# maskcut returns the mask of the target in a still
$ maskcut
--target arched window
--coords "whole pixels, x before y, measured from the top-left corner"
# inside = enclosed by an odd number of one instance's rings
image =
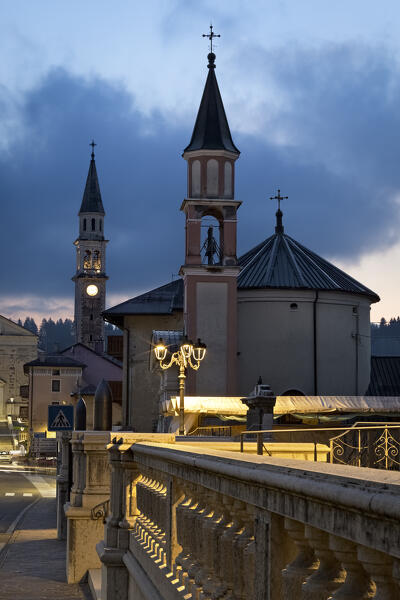
[[[201,180],[200,182],[201,176],[201,165],[199,160],[195,160],[192,164],[192,185],[191,196],[194,197],[199,197],[200,195],[201,185],[200,186]]]
[[[95,218],[92,218],[91,221],[91,227],[92,231],[95,231]]]
[[[92,267],[92,261],[91,252],[90,250],[86,250],[84,257],[84,261],[83,268],[86,269],[91,269]]]
[[[207,196],[218,196],[218,161],[214,159],[210,159],[207,163]]]
[[[87,226],[87,222],[85,217],[83,220],[83,230],[86,231]]]
[[[224,196],[227,197],[231,197],[232,195],[232,164],[228,161],[226,161],[224,167]]]
[[[298,308],[298,304],[294,302],[293,301],[290,305],[290,309],[293,311],[296,311]]]

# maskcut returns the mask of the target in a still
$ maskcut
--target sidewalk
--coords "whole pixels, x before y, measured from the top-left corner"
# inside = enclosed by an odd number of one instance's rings
[[[9,543],[0,555],[0,600],[91,600],[91,596],[87,585],[66,584],[66,543],[57,539],[56,524],[56,501],[52,498],[41,498],[34,506],[27,511],[11,538]]]

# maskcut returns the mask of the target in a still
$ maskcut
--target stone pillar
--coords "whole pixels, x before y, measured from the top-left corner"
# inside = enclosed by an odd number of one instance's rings
[[[71,500],[65,507],[65,512],[68,521],[67,530],[67,577],[68,583],[80,582],[90,568],[100,568],[101,564],[96,549],[96,545],[103,537],[103,520],[107,513],[110,491],[110,474],[107,451],[106,447],[110,439],[110,433],[93,431],[81,433],[75,432],[72,438],[74,457],[74,484]],[[80,443],[83,450],[84,460],[79,460]],[[84,478],[84,485],[81,494],[80,485]]]
[[[59,471],[57,475],[56,486],[57,510],[57,538],[65,540],[67,537],[67,519],[64,510],[64,506],[69,500],[70,490],[72,483],[70,475],[72,465],[70,465],[70,443],[72,432],[62,432],[59,436],[58,444],[59,442],[60,462]]]
[[[104,532],[104,539],[97,543],[96,550],[101,563],[102,575],[101,580],[102,600],[126,600],[128,596],[128,587],[129,583],[128,572],[122,558],[127,550],[129,539],[129,532],[132,525],[129,519],[136,518],[136,502],[132,511],[131,492],[132,483],[138,474],[129,451],[130,445],[126,446],[116,443],[108,446],[111,469],[111,483],[110,514],[106,521]],[[135,517],[129,513],[135,512]]]
[[[247,430],[271,430],[273,427],[273,411],[276,401],[276,397],[270,388],[270,386],[260,383],[255,386],[253,393],[249,396],[241,400],[244,404],[248,406],[247,421]],[[266,435],[264,439],[271,439],[271,435]]]

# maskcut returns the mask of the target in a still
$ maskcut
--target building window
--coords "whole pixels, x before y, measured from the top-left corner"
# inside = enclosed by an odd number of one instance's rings
[[[356,306],[354,306],[352,310],[353,312],[353,314],[357,315],[358,313],[358,307]]]
[[[51,385],[51,391],[54,392],[60,392],[60,388],[61,388],[60,384],[60,380],[58,379],[56,380],[52,380]]]
[[[99,230],[102,231],[102,222],[103,221],[99,220]]]
[[[52,369],[52,375],[55,376],[59,376],[60,374],[60,369]]]
[[[85,217],[83,220],[83,230],[86,231],[87,224],[86,219]]]
[[[95,231],[95,218],[92,218],[91,223],[91,227],[92,231]]]
[[[93,314],[90,314],[90,320],[93,320]]]
[[[92,338],[94,336],[90,335],[90,341],[92,342],[93,341]]]
[[[296,303],[292,303],[290,304],[290,308],[292,311],[296,311],[298,308],[298,304]]]

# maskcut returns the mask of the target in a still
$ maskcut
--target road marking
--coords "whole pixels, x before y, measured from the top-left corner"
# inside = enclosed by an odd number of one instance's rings
[[[32,497],[33,494],[31,493],[23,493],[23,496],[26,497]]]
[[[56,497],[56,489],[55,485],[50,485],[42,476],[23,473],[23,474],[38,490],[42,497],[51,498]]]
[[[7,492],[9,493],[5,493],[5,496],[15,496],[15,492]]]
[[[40,498],[37,498],[27,506],[23,509],[13,522],[8,528],[6,532],[6,534],[12,534],[20,521],[26,512],[38,502],[39,502]]]

